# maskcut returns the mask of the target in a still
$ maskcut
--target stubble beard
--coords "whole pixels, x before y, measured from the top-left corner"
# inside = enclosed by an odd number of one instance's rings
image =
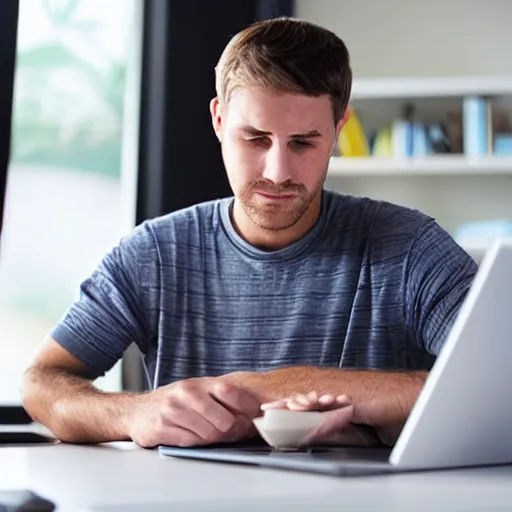
[[[269,231],[279,231],[288,229],[296,225],[308,210],[319,191],[322,187],[322,183],[319,183],[310,194],[302,185],[296,185],[285,188],[278,191],[251,184],[247,185],[240,195],[240,203],[245,213],[252,223],[259,228]],[[266,204],[257,204],[254,197],[256,189],[267,192],[271,194],[281,194],[292,193],[297,195],[294,199],[274,202],[270,202]]]

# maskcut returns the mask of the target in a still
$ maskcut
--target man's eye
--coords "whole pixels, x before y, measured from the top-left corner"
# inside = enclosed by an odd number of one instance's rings
[[[303,148],[307,148],[312,146],[313,145],[309,142],[304,140],[296,139],[298,140],[294,140],[293,142],[296,147]]]
[[[249,138],[244,139],[251,144],[260,145],[265,144],[267,143],[267,139],[264,137],[253,137]]]

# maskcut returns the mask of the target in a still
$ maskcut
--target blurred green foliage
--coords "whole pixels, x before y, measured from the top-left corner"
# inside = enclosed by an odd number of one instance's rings
[[[19,49],[17,57],[16,84],[13,123],[12,163],[43,165],[90,172],[115,177],[120,176],[124,92],[126,72],[126,63],[114,60],[102,46],[99,34],[110,27],[101,24],[101,19],[84,15],[80,7],[85,0],[40,0],[48,23],[53,27],[51,39],[28,49]]]

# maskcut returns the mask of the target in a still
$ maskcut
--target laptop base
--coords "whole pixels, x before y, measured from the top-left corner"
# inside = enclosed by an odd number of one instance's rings
[[[200,460],[255,465],[331,475],[336,476],[353,476],[370,475],[401,472],[405,469],[392,466],[388,460],[392,449],[386,448],[330,447],[321,446],[309,448],[297,451],[278,451],[268,446],[254,445],[239,446],[221,445],[213,445],[206,447],[183,448],[171,446],[160,446],[159,451],[162,455]]]

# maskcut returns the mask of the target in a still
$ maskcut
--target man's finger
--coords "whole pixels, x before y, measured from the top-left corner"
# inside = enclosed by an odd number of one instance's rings
[[[310,402],[316,402],[318,399],[318,394],[314,391],[312,391],[308,393],[306,399]]]
[[[316,404],[318,399],[318,395],[314,392],[311,392],[306,395],[302,394],[299,394],[292,397],[290,401],[292,402],[292,401],[305,407],[310,408],[311,406]]]
[[[233,426],[230,430],[225,436],[225,440],[231,442],[235,442],[239,441],[243,439],[249,439],[253,437],[257,436],[258,433],[253,423],[249,418],[244,415],[237,415]]]
[[[352,404],[352,399],[350,396],[343,394],[341,395],[336,396],[335,401],[337,404],[342,405],[347,405]]]
[[[222,418],[219,422],[219,412],[215,411],[206,417],[197,411],[184,404],[181,406],[175,406],[171,411],[167,422],[169,426],[176,426],[191,432],[199,437],[206,442],[214,442],[221,437],[222,433],[230,429],[235,419],[231,417]],[[209,418],[213,418],[220,426],[227,430],[221,430],[212,423]],[[220,415],[223,414],[221,410]]]
[[[288,401],[288,409],[295,411],[309,411],[318,409],[318,404],[315,402],[310,402],[306,397],[302,396],[294,397]]]
[[[162,445],[178,446],[181,447],[198,446],[208,444],[205,440],[188,430],[177,426],[169,426],[161,431],[153,446]]]
[[[320,396],[318,399],[318,403],[323,406],[328,406],[335,402],[335,398],[334,396],[329,394],[327,394]]]
[[[335,409],[323,413],[324,420],[317,429],[316,429],[301,441],[301,445],[305,445],[323,441],[327,442],[336,440],[341,432],[350,425],[353,418],[354,407],[352,405]]]
[[[312,395],[299,394],[294,396],[262,404],[261,410],[274,409],[283,409],[287,408],[291,410],[302,411],[313,410],[317,410],[321,411],[335,409],[347,406],[352,404],[352,399],[347,395],[340,395],[336,396],[329,394],[317,396],[317,400],[313,401],[309,398],[314,396]]]
[[[211,396],[217,401],[230,411],[234,413],[240,413],[250,418],[259,417],[261,405],[258,399],[248,392],[235,386],[222,382],[218,382],[213,385],[210,391]]]
[[[214,428],[223,433],[228,432],[232,427],[235,420],[234,414],[231,412],[222,404],[209,394],[205,393],[195,398],[184,405],[198,413],[198,415],[208,421]]]
[[[277,400],[270,402],[263,403],[260,408],[264,411],[264,410],[271,409],[284,409],[288,408],[288,403],[289,399],[279,399],[281,400]]]

